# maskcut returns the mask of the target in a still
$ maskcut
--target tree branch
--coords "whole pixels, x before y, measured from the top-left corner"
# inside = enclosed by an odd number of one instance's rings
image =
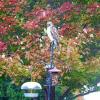
[[[58,100],[63,100],[65,96],[67,96],[70,92],[70,88],[68,88],[59,98]]]

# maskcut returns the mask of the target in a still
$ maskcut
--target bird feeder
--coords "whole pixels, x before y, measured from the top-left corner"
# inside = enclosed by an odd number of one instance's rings
[[[57,85],[59,81],[60,80],[58,80],[60,75],[58,74],[62,71],[60,70],[55,67],[49,70],[50,74],[51,72],[52,80],[52,85]]]
[[[27,82],[23,84],[22,83],[21,89],[24,90],[24,95],[25,97],[36,98],[39,96],[38,90],[41,90],[42,88],[40,84],[36,82]]]

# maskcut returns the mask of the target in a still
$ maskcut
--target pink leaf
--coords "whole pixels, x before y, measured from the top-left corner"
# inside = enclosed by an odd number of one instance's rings
[[[2,52],[6,50],[7,48],[7,46],[4,42],[0,41],[0,52]]]
[[[64,2],[66,3],[63,3],[59,9],[59,12],[62,13],[63,13],[72,9],[73,5],[69,2]]]
[[[31,29],[35,29],[39,27],[38,22],[39,21],[34,20],[32,21],[27,21],[25,25],[24,24],[24,28]]]
[[[68,32],[71,28],[71,26],[66,24],[64,24],[61,28],[60,30],[61,34],[61,35],[65,35],[67,31]]]
[[[4,8],[4,2],[2,1],[0,1],[0,10],[3,6]]]
[[[87,29],[85,27],[83,30],[84,33],[87,33]]]
[[[17,0],[9,0],[9,4],[13,5],[17,3]]]

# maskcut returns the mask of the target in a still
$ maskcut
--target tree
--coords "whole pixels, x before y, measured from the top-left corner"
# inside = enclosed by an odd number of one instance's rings
[[[98,28],[99,16],[95,16],[99,14],[99,10],[100,6],[97,1],[87,0],[80,1],[80,2],[73,0],[71,2],[63,0],[58,2],[55,1],[51,6],[46,6],[47,4],[46,0],[35,1],[29,0],[30,1],[25,0],[25,1],[21,0],[20,2],[16,0],[9,0],[5,1],[0,1],[0,15],[1,13],[0,20],[0,36],[1,34],[0,41],[0,51],[1,53],[0,58],[2,62],[0,62],[0,74],[1,76],[5,74],[6,73],[16,84],[20,84],[26,80],[20,81],[20,80],[28,77],[29,80],[30,76],[30,69],[32,72],[32,76],[33,80],[39,80],[44,78],[45,74],[44,63],[49,63],[50,54],[49,49],[49,45],[50,43],[45,33],[44,34],[44,29],[46,26],[47,21],[50,20],[60,29],[58,29],[60,36],[60,55],[56,49],[55,54],[54,62],[56,66],[62,70],[61,77],[61,84],[67,86],[65,87],[70,88],[71,92],[76,91],[78,88],[80,91],[84,84],[89,84],[90,86],[91,81],[94,85],[94,82],[100,74],[98,71],[100,62],[100,55],[99,50],[100,46],[98,44],[100,40],[100,36]],[[56,4],[59,6],[54,7],[55,5]],[[94,44],[95,48],[93,46]],[[96,53],[94,52],[97,51]],[[24,69],[24,74],[23,72]]]

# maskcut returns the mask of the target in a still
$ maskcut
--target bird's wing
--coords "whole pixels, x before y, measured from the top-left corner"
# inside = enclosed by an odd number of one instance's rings
[[[54,40],[51,30],[51,28],[49,26],[47,29],[47,34],[51,42]]]
[[[59,41],[59,36],[57,28],[53,26],[52,28],[51,26],[51,33],[54,39],[57,39],[55,40]]]

